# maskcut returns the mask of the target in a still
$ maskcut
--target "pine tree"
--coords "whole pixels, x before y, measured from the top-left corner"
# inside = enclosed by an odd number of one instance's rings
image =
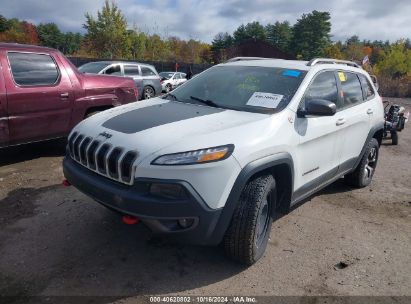
[[[330,14],[327,12],[320,12],[315,10],[308,14],[303,14],[302,16],[293,27],[293,37],[291,43],[291,47],[292,51],[296,57],[308,60],[317,57],[324,56],[326,47],[330,44],[330,29],[331,31]]]

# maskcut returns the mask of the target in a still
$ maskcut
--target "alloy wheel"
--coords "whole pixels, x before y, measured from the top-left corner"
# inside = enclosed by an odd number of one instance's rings
[[[144,90],[144,99],[149,99],[153,97],[154,97],[155,93],[154,95],[154,90],[150,87],[146,87]]]
[[[376,148],[374,146],[370,151],[368,155],[366,164],[364,168],[364,181],[367,181],[372,178],[373,175],[375,170],[377,161],[378,153]]]

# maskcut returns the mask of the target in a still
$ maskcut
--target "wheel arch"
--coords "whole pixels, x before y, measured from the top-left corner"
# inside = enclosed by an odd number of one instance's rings
[[[370,130],[367,137],[359,156],[358,157],[353,167],[353,170],[355,170],[359,164],[365,152],[368,142],[373,138],[375,138],[378,142],[379,146],[381,145],[383,134],[384,127],[384,123],[382,122],[373,126]]]
[[[378,143],[380,147],[382,142],[384,129],[383,127],[380,128],[374,131],[374,133],[372,137],[376,139],[378,142]]]
[[[232,216],[237,205],[243,188],[250,180],[260,175],[269,174],[273,175],[276,181],[277,193],[277,198],[279,201],[278,210],[282,213],[286,213],[290,207],[294,181],[294,166],[292,158],[290,154],[285,152],[268,156],[251,162],[242,169],[235,182],[232,188],[228,198],[213,232],[214,235],[212,237],[216,240],[221,241],[231,221]]]

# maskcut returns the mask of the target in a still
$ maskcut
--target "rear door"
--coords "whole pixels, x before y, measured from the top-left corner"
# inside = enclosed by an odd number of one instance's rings
[[[364,96],[364,94],[358,74],[353,72],[343,71],[338,71],[337,76],[343,100],[343,109],[339,112],[340,118],[340,127],[344,132],[343,138],[344,142],[341,148],[340,156],[341,160],[340,172],[346,171],[352,168],[358,158],[365,143],[370,129],[371,115],[369,104]]]
[[[173,86],[176,87],[179,85],[181,80],[180,73],[175,73],[173,79]]]
[[[187,81],[186,74],[184,73],[180,73],[180,84],[182,84]]]
[[[139,67],[138,65],[128,64],[124,64],[123,68],[124,70],[124,76],[133,78],[134,81],[136,85],[136,87],[138,91],[139,99],[142,96],[144,88],[144,83],[142,75],[141,77],[141,72]]]
[[[2,146],[7,145],[9,138],[8,124],[7,103],[6,89],[3,74],[4,69],[1,68],[1,61],[0,63],[0,146]],[[0,50],[0,56],[2,57],[4,56],[4,52]]]
[[[9,127],[9,137],[10,143],[20,143],[62,136],[68,133],[70,126],[72,104],[74,96],[71,83],[66,71],[57,56],[47,53],[21,52],[8,51],[2,58],[2,66],[8,68],[4,75],[6,82],[6,87],[8,103]]]
[[[342,132],[337,122],[339,118],[337,114],[333,116],[315,117],[297,117],[295,122],[300,138],[299,146],[296,152],[298,164],[297,167],[298,172],[295,180],[296,184],[295,188],[300,190],[303,193],[335,176],[338,170],[339,162],[339,153],[342,136]],[[300,105],[300,108],[304,108],[305,102],[311,99],[321,99],[330,101],[336,103],[338,109],[340,102],[338,94],[338,86],[336,76],[334,71],[322,71],[315,76],[310,84]]]
[[[116,63],[111,65],[110,65],[103,70],[102,73],[102,74],[116,76],[122,76],[121,66],[120,63]]]

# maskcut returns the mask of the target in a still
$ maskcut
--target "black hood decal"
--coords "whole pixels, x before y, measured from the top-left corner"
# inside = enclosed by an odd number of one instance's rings
[[[224,109],[215,108],[179,102],[169,101],[170,102],[150,106],[134,110],[120,114],[104,122],[102,126],[109,129],[119,132],[130,134],[134,133],[158,126],[192,118],[219,113],[224,111]]]

